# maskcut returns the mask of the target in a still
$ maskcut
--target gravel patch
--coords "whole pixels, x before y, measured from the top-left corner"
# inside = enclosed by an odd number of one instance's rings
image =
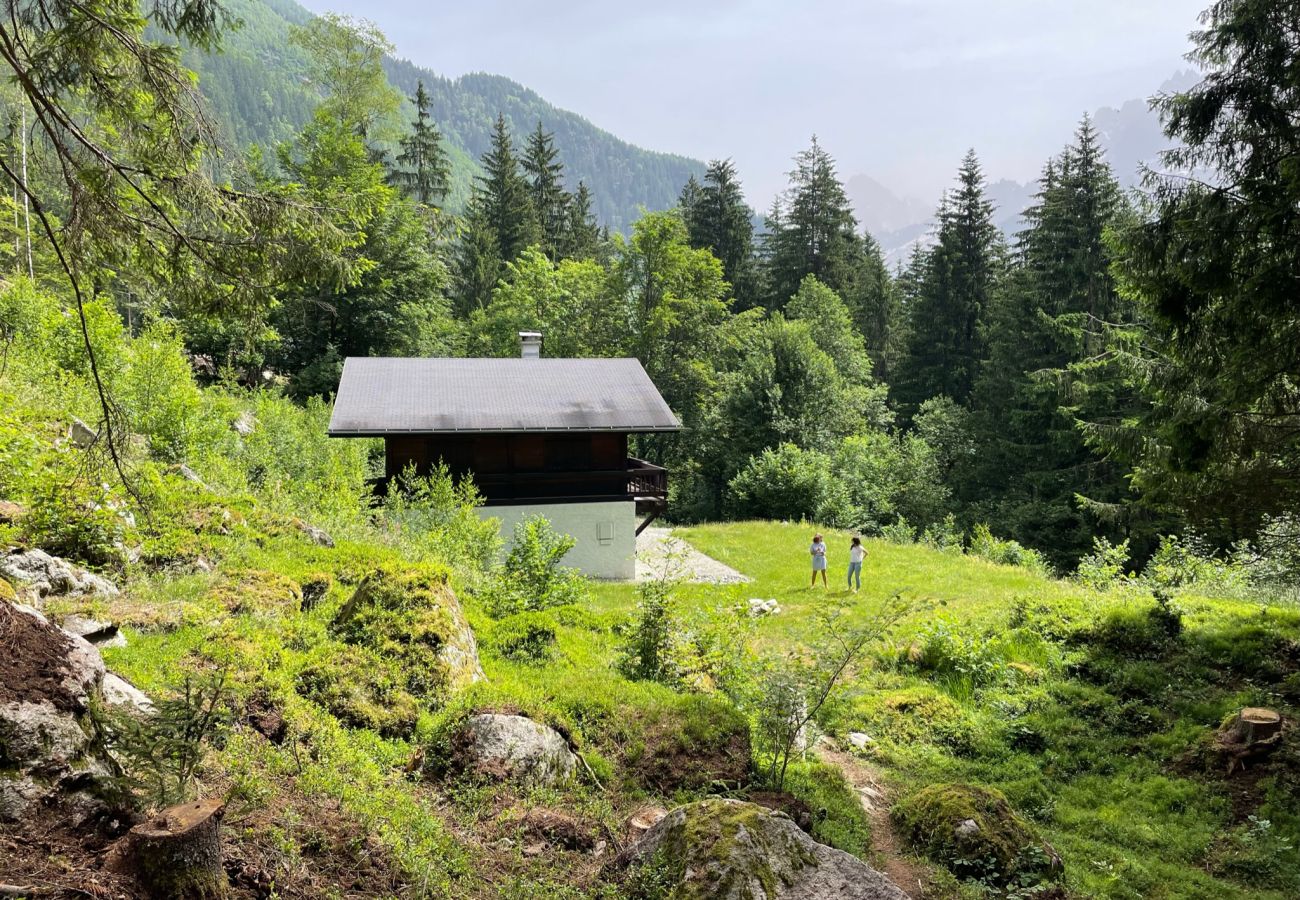
[[[666,569],[669,577],[695,583],[726,584],[749,583],[751,579],[732,568],[700,552],[683,540],[672,535],[671,528],[649,527],[636,538],[636,582],[656,580],[663,577]]]

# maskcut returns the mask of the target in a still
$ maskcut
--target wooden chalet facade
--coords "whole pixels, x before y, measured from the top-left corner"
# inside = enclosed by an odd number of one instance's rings
[[[385,480],[411,467],[424,475],[441,461],[457,476],[472,476],[489,513],[506,524],[539,512],[578,541],[575,565],[605,577],[630,577],[636,535],[667,507],[667,470],[628,454],[630,434],[679,430],[680,425],[636,359],[544,359],[532,353],[525,333],[522,357],[499,359],[438,359],[348,358],[345,365],[329,428],[333,437],[379,437],[385,441]]]

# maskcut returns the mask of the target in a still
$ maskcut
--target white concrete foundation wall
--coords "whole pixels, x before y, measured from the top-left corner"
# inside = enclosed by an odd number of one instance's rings
[[[635,534],[637,523],[634,501],[560,503],[481,507],[477,510],[482,518],[499,518],[501,534],[505,541],[504,553],[508,552],[514,525],[532,516],[541,515],[547,518],[555,529],[574,538],[576,542],[564,559],[564,563],[580,570],[591,577],[608,580],[633,580],[635,576]]]

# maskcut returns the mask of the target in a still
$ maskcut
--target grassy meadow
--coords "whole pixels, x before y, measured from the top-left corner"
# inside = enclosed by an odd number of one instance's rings
[[[920,604],[831,708],[823,724],[832,733],[865,732],[873,738],[868,756],[900,796],[934,782],[971,782],[1000,788],[1019,811],[1036,823],[1065,860],[1067,884],[1082,896],[1126,898],[1177,897],[1289,897],[1300,893],[1300,777],[1294,756],[1263,771],[1227,778],[1206,752],[1213,729],[1241,706],[1264,705],[1295,713],[1299,695],[1300,609],[1179,592],[1182,631],[1174,638],[1151,626],[1152,594],[1125,585],[1099,592],[1022,569],[920,546],[869,540],[861,593],[849,593],[843,584],[849,536],[824,530],[830,550],[830,589],[808,587],[808,525],[751,522],[683,528],[677,532],[695,547],[753,578],[753,583],[733,586],[684,585],[679,594],[686,607],[735,603],[749,597],[776,597],[783,611],[757,623],[756,644],[773,648],[796,646],[809,636],[816,607],[834,602],[865,618],[896,592]],[[597,586],[595,606],[607,614],[629,610],[636,598],[632,585]]]

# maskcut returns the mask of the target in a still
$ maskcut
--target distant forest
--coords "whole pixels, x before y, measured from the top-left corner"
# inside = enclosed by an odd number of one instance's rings
[[[555,136],[561,158],[574,182],[582,179],[593,191],[593,213],[601,224],[625,233],[642,208],[663,209],[673,205],[682,182],[703,172],[703,163],[676,155],[646,151],[621,140],[573,113],[558,109],[524,86],[500,76],[476,73],[450,80],[390,54],[382,62],[390,83],[406,97],[414,97],[418,82],[424,82],[432,115],[441,130],[452,165],[448,207],[459,212],[469,199],[477,169],[475,161],[487,149],[493,122],[500,112],[514,131],[522,133],[542,122]],[[211,53],[192,48],[183,55],[185,64],[200,75],[200,88],[235,148],[257,143],[268,148],[293,136],[309,119],[321,95],[310,82],[310,59],[289,38],[291,29],[310,21],[312,14],[291,0],[232,0],[227,5],[243,26],[224,32],[221,52]],[[392,148],[397,134],[378,135],[377,144]]]

